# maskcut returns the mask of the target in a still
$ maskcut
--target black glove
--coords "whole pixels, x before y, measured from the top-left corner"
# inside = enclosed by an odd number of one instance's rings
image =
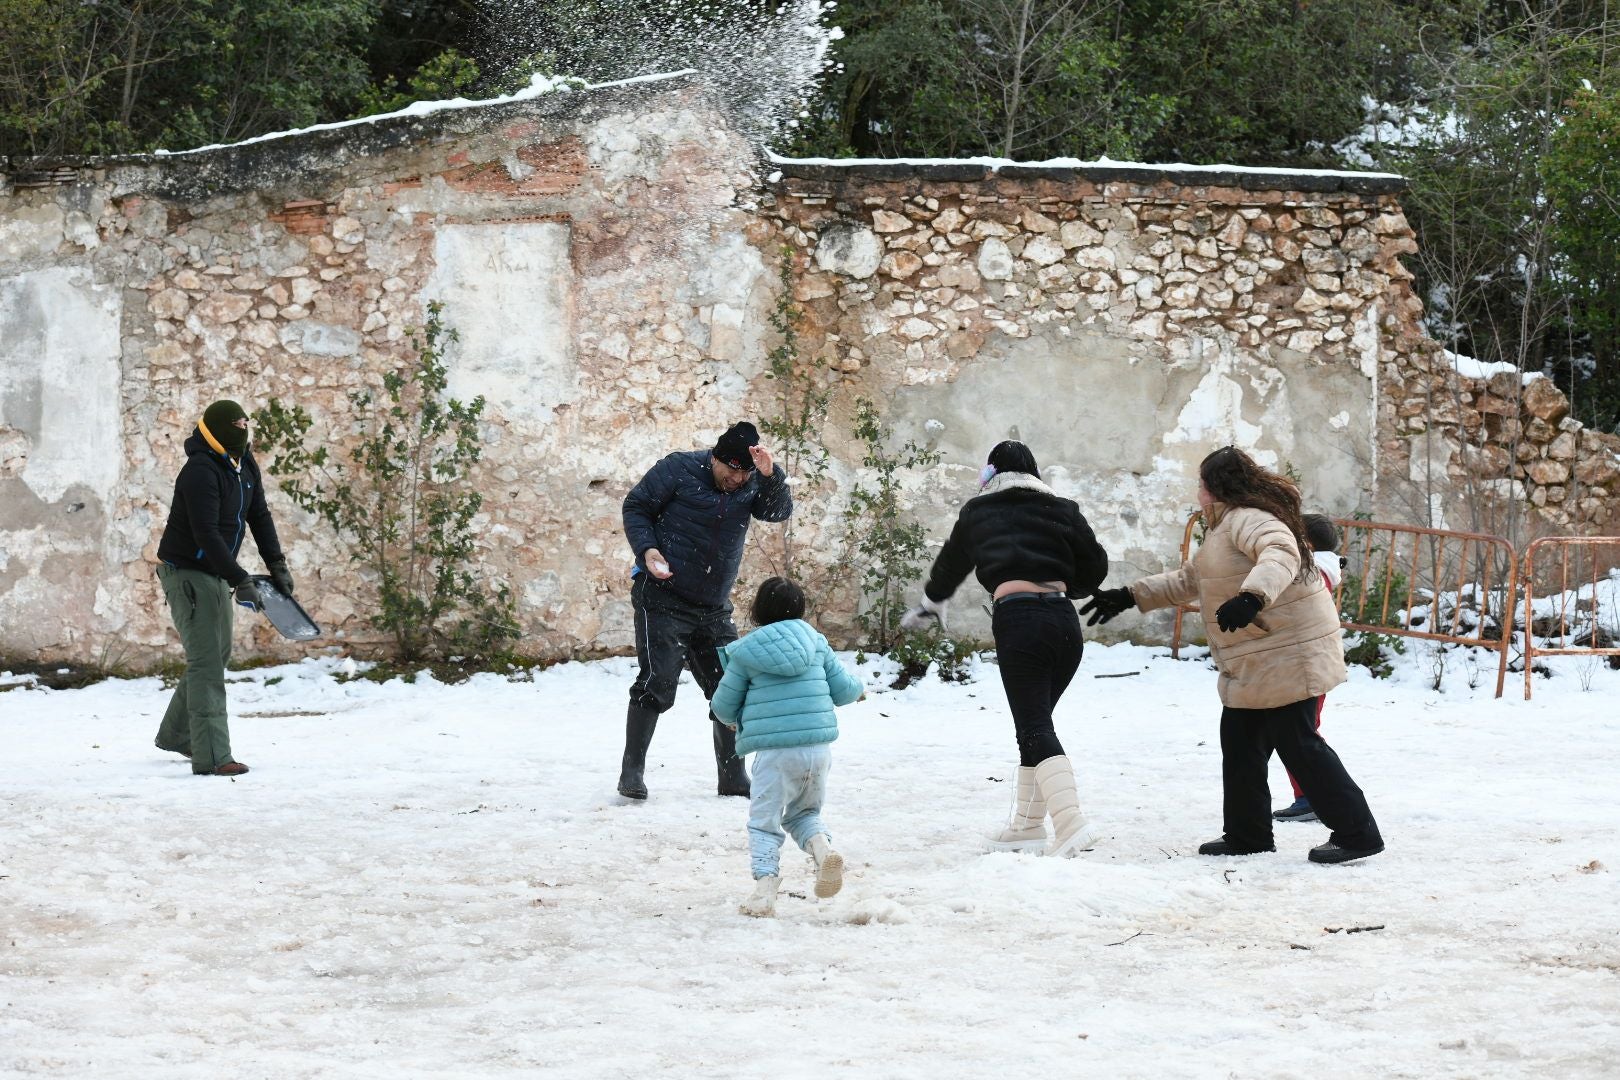
[[[1250,625],[1263,606],[1263,600],[1258,596],[1249,592],[1243,592],[1219,606],[1216,612],[1216,623],[1222,632],[1232,632]]]
[[[252,579],[247,579],[233,588],[233,596],[236,603],[255,611],[262,610],[263,606],[262,598],[257,585]]]
[[[1106,623],[1116,616],[1135,606],[1135,599],[1127,586],[1113,589],[1096,591],[1080,610],[1081,615],[1091,614],[1087,622],[1088,626]]]
[[[285,559],[280,559],[267,564],[270,575],[276,587],[284,596],[292,597],[294,593],[294,583]]]

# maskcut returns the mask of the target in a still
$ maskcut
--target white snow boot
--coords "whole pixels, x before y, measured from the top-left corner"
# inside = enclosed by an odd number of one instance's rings
[[[1075,778],[1069,757],[1058,755],[1046,759],[1035,767],[1035,779],[1053,822],[1054,838],[1044,853],[1048,856],[1068,857],[1092,845],[1100,835],[1079,810]]]
[[[780,880],[780,876],[769,876],[755,879],[755,886],[753,894],[739,905],[739,912],[744,915],[761,918],[774,916]]]
[[[1044,848],[1048,842],[1045,824],[1047,804],[1036,781],[1036,771],[1034,767],[1018,766],[1015,797],[1010,823],[989,838],[989,846],[994,850],[1030,850]]]
[[[810,839],[808,849],[816,864],[815,896],[819,898],[828,898],[834,896],[842,889],[844,860],[842,855],[832,849],[829,838],[826,834],[818,834]]]

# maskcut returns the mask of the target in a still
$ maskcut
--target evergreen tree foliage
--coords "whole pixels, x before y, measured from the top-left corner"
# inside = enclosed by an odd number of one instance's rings
[[[441,63],[445,53],[478,60],[477,45],[483,40],[484,4],[479,0],[382,0],[373,28],[365,44],[365,60],[375,87],[410,86],[426,81],[422,74],[425,67]]]
[[[385,77],[381,83],[367,87],[361,91],[356,116],[366,116],[397,111],[417,101],[432,101],[467,96],[479,82],[480,72],[476,62],[453,49],[447,49],[426,61],[401,84],[392,76]]]
[[[1620,23],[1605,21],[1585,0],[1552,0],[1548,3],[1497,2],[1484,11],[1471,46],[1429,58],[1423,99],[1394,110],[1404,131],[1370,152],[1375,165],[1400,172],[1412,182],[1402,202],[1420,238],[1418,255],[1411,261],[1427,304],[1430,333],[1458,353],[1550,374],[1569,395],[1576,418],[1605,431],[1620,427],[1620,371],[1616,359],[1614,252],[1620,233],[1612,150],[1617,134],[1613,104],[1620,87]]]
[[[1067,157],[1269,165],[1330,163],[1330,146],[1361,126],[1365,99],[1385,100],[1411,92],[1423,48],[1448,48],[1467,24],[1472,5],[1419,0],[1001,0],[843,0],[836,19],[846,34],[835,50],[841,68],[829,77],[821,111],[797,143],[799,152],[822,156],[954,156],[989,153],[1023,159]]]
[[[1607,430],[1620,431],[1620,88],[1619,84],[1575,92],[1566,103],[1541,163],[1547,195],[1554,212],[1553,238],[1559,263],[1557,270],[1573,301],[1572,324],[1589,344],[1591,366],[1584,393],[1576,396],[1577,411],[1593,424]]]
[[[127,153],[162,148],[181,149],[312,124],[342,115],[369,80],[361,51],[377,16],[376,0],[0,0],[0,157],[29,159],[62,155]]]

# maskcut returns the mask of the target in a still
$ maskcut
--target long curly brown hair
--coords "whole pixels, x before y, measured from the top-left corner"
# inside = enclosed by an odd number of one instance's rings
[[[1205,490],[1217,500],[1230,506],[1254,508],[1270,513],[1288,527],[1294,536],[1299,550],[1300,564],[1299,577],[1303,579],[1310,573],[1313,563],[1312,551],[1306,537],[1300,490],[1291,480],[1262,467],[1244,452],[1232,446],[1226,446],[1207,455],[1198,468]]]

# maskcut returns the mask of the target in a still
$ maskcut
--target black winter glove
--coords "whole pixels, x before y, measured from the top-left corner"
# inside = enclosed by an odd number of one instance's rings
[[[236,603],[255,611],[262,610],[263,604],[261,595],[257,585],[252,579],[247,579],[233,588],[233,595]]]
[[[1086,624],[1090,626],[1105,623],[1125,611],[1135,606],[1135,599],[1127,586],[1113,589],[1096,591],[1080,610],[1081,615],[1091,614]]]
[[[289,570],[285,559],[280,559],[267,564],[270,575],[277,589],[285,596],[292,597],[294,593],[294,582]]]
[[[1216,623],[1222,632],[1232,632],[1250,625],[1263,606],[1263,600],[1258,596],[1249,592],[1243,592],[1219,606],[1216,612]]]

